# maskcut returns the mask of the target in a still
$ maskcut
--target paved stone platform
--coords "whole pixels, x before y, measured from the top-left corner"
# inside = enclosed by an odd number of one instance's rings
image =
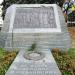
[[[23,57],[25,52],[24,50],[20,50],[20,52],[19,53],[14,61],[5,75],[61,75],[61,74],[54,59],[52,55],[50,50],[45,50],[47,51],[43,50],[45,51],[41,50],[41,52],[45,53],[45,57],[41,60],[36,61],[30,60],[28,60]]]

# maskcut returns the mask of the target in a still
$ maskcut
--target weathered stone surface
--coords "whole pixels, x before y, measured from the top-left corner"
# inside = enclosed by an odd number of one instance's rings
[[[45,57],[43,59],[36,61],[32,60],[28,60],[24,58],[24,56],[25,50],[21,50],[16,58],[13,63],[10,67],[6,74],[4,75],[61,75],[60,71],[59,70],[53,57],[51,53],[48,49],[45,51],[44,52],[41,48],[41,52],[45,53]]]
[[[44,47],[47,46],[49,46],[46,48],[69,48],[71,47],[71,43],[70,38],[64,18],[60,7],[54,4],[53,5],[45,4],[40,4],[32,5],[34,4],[28,5],[15,5],[17,4],[10,6],[7,10],[6,17],[5,15],[4,25],[2,29],[2,31],[5,35],[6,39],[4,46],[5,44],[5,48],[9,49],[12,48],[20,48],[18,49],[24,48],[31,45],[31,44],[35,42],[37,43],[39,47],[43,45]],[[4,41],[3,42],[4,44]]]
[[[28,7],[30,8],[22,8],[20,7],[16,9],[16,11],[14,23],[13,27],[14,29],[17,28],[56,28],[57,27],[56,24],[55,20],[54,11],[53,7],[42,7],[38,8],[40,7],[36,8],[37,7],[32,8]],[[19,16],[18,17],[18,15],[19,15]]]

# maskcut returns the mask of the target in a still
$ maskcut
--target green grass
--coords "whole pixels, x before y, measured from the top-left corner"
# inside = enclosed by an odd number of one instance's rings
[[[53,50],[52,53],[54,57],[59,68],[62,74],[63,75],[75,75],[75,48],[71,48],[66,52],[59,50]]]
[[[74,59],[75,57],[75,48],[70,48],[68,52],[68,54],[72,56]]]
[[[0,75],[5,75],[6,72],[13,61],[16,56],[18,52],[19,51],[14,51],[10,52],[6,51],[2,48],[0,48]]]
[[[7,53],[4,49],[0,48],[0,59],[2,57]]]

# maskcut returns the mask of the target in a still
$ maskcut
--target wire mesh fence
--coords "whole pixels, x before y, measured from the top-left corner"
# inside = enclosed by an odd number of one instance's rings
[[[73,12],[67,16],[67,25],[70,27],[75,26],[75,11]]]

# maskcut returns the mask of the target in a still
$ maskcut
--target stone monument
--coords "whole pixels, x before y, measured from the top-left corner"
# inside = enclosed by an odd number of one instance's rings
[[[12,48],[17,48],[21,49],[21,48],[23,49],[24,47],[24,49],[29,46],[35,42],[37,42],[37,44],[39,47],[43,45],[45,48],[43,49],[48,48],[61,48],[61,49],[65,48],[69,48],[71,44],[70,43],[70,39],[69,34],[67,30],[67,26],[65,22],[64,17],[63,15],[60,7],[54,4],[55,5],[48,5],[50,4],[45,5],[41,5],[35,4],[37,5],[13,5],[8,8],[6,14],[4,22],[4,25],[2,29],[2,32],[6,34],[5,48],[9,49]]]
[[[4,43],[4,48],[6,48],[8,50],[15,48],[18,48],[20,51],[16,58],[10,67],[6,74],[7,75],[61,75],[61,74],[53,57],[50,50],[53,48],[61,48],[63,51],[63,48],[70,48],[71,46],[70,38],[69,35],[65,21],[60,7],[55,4],[24,4],[20,5],[17,4],[10,6],[7,10],[4,22],[4,25],[2,29],[2,33],[4,33],[6,38],[6,41]],[[29,47],[30,47],[34,44],[36,44],[36,49],[35,47],[34,51],[27,51]]]

